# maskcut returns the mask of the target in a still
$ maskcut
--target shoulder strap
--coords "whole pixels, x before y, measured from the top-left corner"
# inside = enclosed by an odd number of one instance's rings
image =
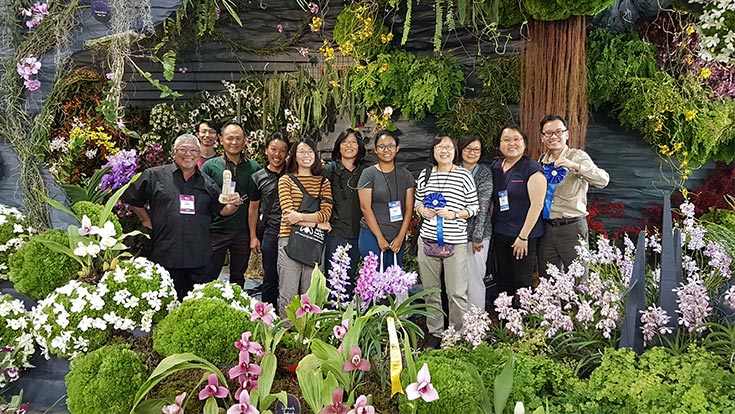
[[[318,195],[317,198],[321,199],[322,193],[323,185],[326,179],[327,178],[323,175],[322,174],[320,182]]]
[[[303,185],[295,176],[293,173],[289,173],[288,175],[289,177],[292,181],[303,193],[308,194],[308,192]]]
[[[423,188],[426,188],[428,182],[433,169],[433,167],[427,167],[424,172],[425,176],[424,174]]]

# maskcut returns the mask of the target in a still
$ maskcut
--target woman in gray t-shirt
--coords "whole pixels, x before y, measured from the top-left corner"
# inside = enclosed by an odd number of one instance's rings
[[[410,173],[404,168],[395,166],[395,158],[399,148],[399,140],[390,132],[384,131],[375,136],[375,150],[379,163],[364,170],[358,184],[358,194],[363,215],[359,237],[359,248],[361,256],[366,257],[371,251],[380,257],[382,251],[384,268],[394,264],[402,265],[405,238],[413,212],[413,205],[415,182]],[[392,252],[396,254],[397,263],[394,263]]]

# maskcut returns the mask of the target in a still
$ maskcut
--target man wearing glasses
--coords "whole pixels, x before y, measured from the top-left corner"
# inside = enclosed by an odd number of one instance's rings
[[[216,156],[217,154],[214,147],[219,137],[216,127],[217,127],[213,121],[209,120],[201,120],[195,127],[196,136],[199,139],[201,152],[197,165],[201,169],[206,161]]]
[[[609,183],[609,175],[605,170],[598,168],[585,151],[578,149],[572,149],[567,146],[569,134],[566,120],[559,115],[551,114],[545,116],[541,122],[541,138],[546,150],[540,158],[548,184],[543,213],[545,231],[539,247],[540,275],[545,276],[547,263],[553,264],[565,271],[577,256],[576,247],[581,239],[586,243],[588,242],[587,209],[587,192],[590,184],[598,188],[604,188]]]
[[[122,197],[123,202],[127,203],[139,219],[143,227],[148,230],[151,238],[151,248],[147,258],[161,265],[171,274],[179,300],[183,298],[192,288],[195,283],[208,283],[208,272],[212,258],[212,251],[210,233],[210,224],[215,215],[229,216],[236,212],[243,203],[239,194],[233,193],[225,206],[219,202],[220,188],[211,178],[201,173],[197,165],[201,151],[199,142],[195,135],[183,134],[176,139],[173,146],[173,163],[145,170],[136,181],[131,184]]]

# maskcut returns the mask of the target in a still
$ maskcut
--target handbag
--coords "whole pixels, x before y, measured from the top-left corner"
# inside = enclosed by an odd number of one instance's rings
[[[324,231],[315,227],[299,226],[292,226],[285,252],[291,259],[308,266],[318,266],[321,262],[323,255],[323,250],[325,235]],[[314,213],[320,210],[321,194],[321,189],[325,179],[326,178],[322,177],[319,193],[317,197],[310,196],[304,187],[293,174],[289,174],[292,181],[299,187],[303,194],[303,198],[298,211],[302,213]]]
[[[453,256],[455,251],[455,246],[451,244],[445,244],[441,246],[436,241],[428,240],[423,240],[424,244],[424,254],[427,256],[441,258],[447,258]]]

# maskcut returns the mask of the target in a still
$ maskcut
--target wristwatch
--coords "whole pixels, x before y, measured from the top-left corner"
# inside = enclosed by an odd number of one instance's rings
[[[455,219],[460,219],[460,213],[459,211],[455,211]]]

